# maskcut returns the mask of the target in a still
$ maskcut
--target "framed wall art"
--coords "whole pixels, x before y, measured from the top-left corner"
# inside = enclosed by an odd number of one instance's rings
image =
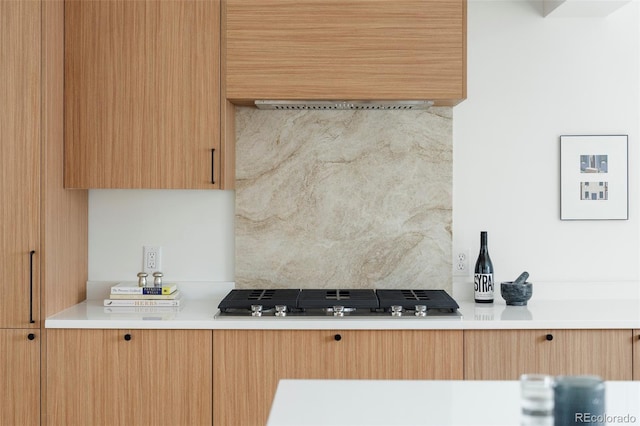
[[[561,220],[628,220],[628,135],[565,135],[560,137],[560,173],[561,177],[560,192],[561,203],[560,210]]]

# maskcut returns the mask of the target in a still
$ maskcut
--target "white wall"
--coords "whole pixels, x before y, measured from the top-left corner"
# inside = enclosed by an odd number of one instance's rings
[[[500,281],[514,278],[523,269],[530,271],[532,281],[577,280],[639,280],[640,236],[638,201],[638,137],[640,133],[640,105],[639,63],[640,42],[638,2],[634,1],[605,18],[542,18],[540,2],[520,0],[509,2],[490,0],[470,0],[468,8],[468,99],[454,108],[453,249],[468,248],[473,262],[477,251],[480,230],[489,230],[490,252]],[[140,267],[143,244],[162,245],[166,279],[180,281],[233,281],[234,267],[234,193],[227,191],[180,191],[96,190],[89,193],[89,280],[133,280]],[[628,134],[630,151],[630,219],[626,221],[559,221],[559,135],[564,134],[608,134],[612,133]]]
[[[640,118],[639,60],[640,42],[638,2],[629,3],[605,18],[543,18],[533,1],[470,1],[468,6],[468,99],[454,108],[454,197],[453,208],[454,250],[469,248],[473,264],[477,255],[480,230],[489,231],[489,247],[498,282],[513,279],[523,270],[531,272],[531,281],[620,280],[639,280],[638,166]],[[629,181],[630,219],[626,221],[560,221],[559,216],[559,137],[563,134],[629,134]]]
[[[90,190],[89,195],[89,281],[137,281],[136,274],[142,270],[142,245],[158,245],[162,247],[162,268],[166,281],[234,281],[234,203],[235,195],[234,191],[182,190]]]

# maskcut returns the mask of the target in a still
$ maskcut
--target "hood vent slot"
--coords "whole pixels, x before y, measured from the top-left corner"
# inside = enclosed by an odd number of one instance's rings
[[[412,100],[406,101],[299,101],[277,100],[256,100],[255,104],[258,109],[281,110],[425,110],[433,105],[433,101],[416,101]]]

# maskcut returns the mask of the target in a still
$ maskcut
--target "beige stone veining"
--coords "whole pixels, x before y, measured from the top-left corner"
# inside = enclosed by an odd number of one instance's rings
[[[451,291],[452,147],[452,108],[433,108],[427,111],[267,111],[238,107],[236,121],[236,287],[244,288],[440,288]]]

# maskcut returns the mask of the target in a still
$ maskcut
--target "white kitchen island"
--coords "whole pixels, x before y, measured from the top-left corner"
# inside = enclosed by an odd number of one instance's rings
[[[518,381],[490,381],[390,380],[280,380],[267,425],[272,426],[458,426],[499,426],[503,425],[516,426],[521,424],[520,409],[520,385]],[[640,382],[613,382],[606,382],[606,410],[607,424],[640,424]]]

